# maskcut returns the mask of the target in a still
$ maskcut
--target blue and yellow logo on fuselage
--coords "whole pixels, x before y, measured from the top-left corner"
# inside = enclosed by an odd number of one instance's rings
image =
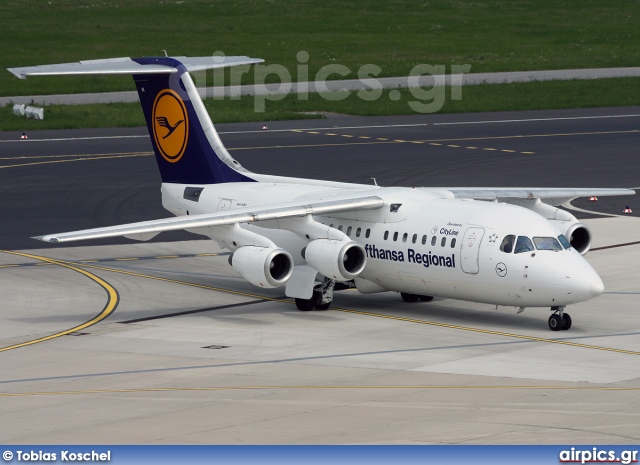
[[[164,159],[171,163],[178,162],[184,154],[187,146],[189,131],[188,116],[185,104],[181,97],[175,92],[169,89],[165,89],[158,93],[155,99],[153,107],[153,133],[156,146]]]

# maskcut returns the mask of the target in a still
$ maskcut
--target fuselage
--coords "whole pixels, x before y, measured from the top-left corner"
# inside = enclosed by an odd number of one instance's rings
[[[391,291],[521,307],[555,307],[588,300],[602,293],[604,288],[600,277],[579,252],[560,243],[561,232],[542,216],[526,208],[502,203],[454,199],[447,191],[413,188],[388,188],[307,180],[288,180],[277,178],[274,182],[232,183],[198,186],[164,183],[162,190],[164,207],[176,215],[192,215],[289,201],[310,196],[326,195],[327,199],[353,189],[372,192],[385,200],[385,207],[379,210],[341,213],[314,219],[320,223],[337,229],[365,248],[367,259],[365,268],[355,281],[356,287],[363,293]],[[310,240],[279,225],[275,220],[254,225],[242,225],[268,238],[291,254],[297,264],[305,263],[301,252]],[[187,187],[199,190],[197,198],[184,194]],[[516,243],[530,246],[516,248]],[[233,249],[233,244],[220,244]],[[206,235],[206,231],[192,231]]]

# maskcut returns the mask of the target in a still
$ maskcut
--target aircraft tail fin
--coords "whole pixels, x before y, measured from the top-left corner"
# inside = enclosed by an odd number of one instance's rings
[[[13,74],[22,79],[37,75],[84,75],[129,74],[133,75],[163,182],[186,184],[208,184],[252,181],[249,174],[226,150],[207,112],[189,73],[202,70],[259,63],[264,60],[246,57],[213,57],[166,57],[124,58],[84,61],[73,63],[9,69]]]

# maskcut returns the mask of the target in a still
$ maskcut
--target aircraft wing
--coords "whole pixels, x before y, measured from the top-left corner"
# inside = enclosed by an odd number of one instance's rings
[[[124,236],[140,240],[147,240],[164,231],[178,230],[237,224],[296,217],[303,217],[310,214],[323,214],[362,210],[371,210],[381,208],[385,203],[380,197],[374,196],[352,194],[342,195],[337,199],[312,201],[308,199],[284,203],[222,211],[206,214],[182,216],[156,220],[47,235],[33,237],[44,242],[56,243],[92,239]]]
[[[551,205],[557,206],[575,198],[596,196],[597,197],[630,195],[634,195],[636,191],[629,189],[611,189],[595,188],[591,189],[577,188],[476,188],[456,187],[454,188],[442,188],[451,192],[457,198],[465,198],[481,200],[500,200],[507,201],[510,199],[534,199],[538,198]]]

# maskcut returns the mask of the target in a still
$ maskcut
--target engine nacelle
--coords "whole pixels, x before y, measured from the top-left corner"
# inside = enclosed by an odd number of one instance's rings
[[[272,248],[249,246],[244,246],[235,251],[233,255],[229,257],[229,262],[236,272],[237,272],[250,283],[263,288],[273,288],[283,286],[286,284],[292,273],[294,265],[293,259],[289,253],[285,250],[280,248]]]
[[[592,241],[592,234],[586,225],[582,223],[572,223],[564,234],[572,245],[580,254],[585,255],[590,249]]]
[[[560,229],[568,240],[573,248],[577,250],[580,254],[585,255],[590,249],[592,241],[592,234],[586,225],[577,221],[571,222],[567,222],[551,221],[554,225]]]
[[[362,272],[366,264],[366,253],[363,247],[355,241],[339,241],[324,239],[318,239],[309,243],[307,247],[303,250],[302,254],[308,264],[326,277],[340,281],[348,281],[355,278],[358,274]]]

